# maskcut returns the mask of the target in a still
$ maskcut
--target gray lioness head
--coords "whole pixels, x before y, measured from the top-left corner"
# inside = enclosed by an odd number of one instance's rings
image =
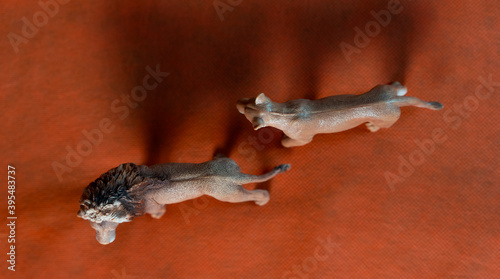
[[[239,100],[236,105],[238,110],[241,114],[244,114],[248,121],[252,123],[254,130],[257,130],[263,127],[267,127],[266,123],[269,123],[270,112],[273,105],[273,101],[262,93],[255,98],[247,99],[249,98],[244,98]]]

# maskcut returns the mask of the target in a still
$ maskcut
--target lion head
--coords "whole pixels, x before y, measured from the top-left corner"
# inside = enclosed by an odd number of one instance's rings
[[[108,171],[86,187],[80,199],[80,209],[77,216],[91,222],[91,226],[96,230],[96,238],[102,244],[106,244],[110,243],[114,240],[116,227],[120,223],[131,221],[134,217],[139,216],[144,214],[142,193],[145,185],[149,183],[148,179],[140,175],[137,165],[130,163],[126,163]]]

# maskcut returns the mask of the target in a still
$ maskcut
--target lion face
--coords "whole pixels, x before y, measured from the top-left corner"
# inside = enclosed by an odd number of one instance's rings
[[[121,223],[131,221],[133,217],[128,213],[123,205],[119,201],[115,201],[113,204],[97,205],[89,200],[84,200],[80,205],[80,209],[77,216],[85,220],[89,220],[91,227],[96,230],[96,238],[99,243],[104,245],[112,243],[115,239],[117,226]]]
[[[144,187],[148,182],[141,176],[137,166],[132,163],[125,163],[103,174],[97,179],[85,188],[80,199],[80,209],[77,214],[78,217],[90,221],[91,225],[96,231],[96,237],[100,244],[110,244],[115,238],[115,231],[118,224],[125,222],[130,222],[135,217],[143,214],[143,191]]]
[[[80,209],[77,216],[85,220],[88,220],[95,223],[100,223],[104,221],[111,222],[120,223],[127,222],[131,221],[133,217],[127,211],[120,201],[116,201],[112,204],[103,204],[97,205],[89,200],[85,200],[80,203]]]
[[[91,221],[90,223],[92,228],[96,229],[96,238],[99,243],[103,245],[106,245],[111,243],[115,240],[116,236],[116,229],[119,224],[114,222],[104,221],[100,223],[96,223]]]

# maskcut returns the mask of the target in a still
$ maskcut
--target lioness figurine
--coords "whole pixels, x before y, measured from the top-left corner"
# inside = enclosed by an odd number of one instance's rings
[[[214,160],[199,164],[181,163],[169,163],[150,166],[138,165],[131,163],[123,164],[103,174],[85,188],[81,197],[78,217],[89,220],[92,228],[96,229],[96,238],[99,243],[105,245],[114,241],[118,224],[131,221],[135,217],[148,213],[154,218],[160,218],[166,211],[166,204],[178,203],[204,195],[209,195],[221,201],[235,203],[252,201],[261,206],[267,203],[270,198],[267,190],[247,190],[240,185],[244,184],[267,181],[277,175],[290,169],[290,164],[285,164],[275,167],[272,171],[262,175],[253,175],[242,173],[238,165],[231,159],[221,156],[216,156]]]
[[[255,130],[268,126],[274,127],[283,131],[282,145],[286,147],[302,146],[312,141],[314,135],[322,133],[335,133],[350,129],[364,123],[371,132],[375,132],[381,128],[390,128],[399,118],[401,113],[400,106],[414,106],[437,110],[444,108],[440,102],[426,102],[414,97],[404,96],[408,90],[397,81],[389,85],[378,85],[368,92],[361,95],[343,95],[331,96],[316,100],[299,99],[281,103],[274,103],[262,93],[255,98],[249,99],[240,99],[237,103],[237,108],[252,124]]]

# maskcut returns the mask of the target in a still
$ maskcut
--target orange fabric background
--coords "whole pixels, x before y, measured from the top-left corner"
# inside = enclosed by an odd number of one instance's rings
[[[343,42],[354,45],[356,27],[364,29],[375,13],[387,8],[388,1],[243,1],[219,17],[212,1],[142,1],[69,1],[15,52],[8,38],[10,32],[22,35],[23,17],[30,19],[42,9],[36,2],[2,1],[1,6],[1,131],[2,185],[7,185],[7,164],[16,166],[16,273],[7,270],[8,234],[5,224],[0,234],[2,273],[17,278],[284,278],[498,278],[500,271],[499,108],[498,85],[490,97],[480,100],[474,95],[481,78],[500,82],[500,6],[498,1],[402,1],[403,9],[348,62],[338,44]],[[261,208],[252,203],[230,204],[207,198],[168,206],[166,215],[158,221],[146,215],[118,227],[116,242],[106,246],[99,245],[88,222],[75,218],[82,189],[104,172],[124,162],[143,164],[208,161],[217,150],[231,156],[246,173],[260,174],[281,163],[291,163],[292,169],[267,183],[246,186],[270,189],[272,201]],[[269,127],[257,133],[235,107],[236,100],[263,92],[274,101],[366,92],[377,84],[398,80],[408,87],[408,95],[445,104],[442,111],[403,107],[401,119],[392,127],[372,134],[362,126],[343,133],[316,136],[311,144],[289,150],[280,146],[281,132]],[[96,130],[103,119],[109,119],[113,129],[59,180],[53,168],[54,162],[66,164],[67,148],[76,148],[85,141],[84,131]],[[137,85],[141,85],[147,66],[171,73],[126,115],[112,108]],[[384,175],[388,172],[399,175],[400,159],[423,154],[414,140],[429,140],[436,128],[445,138],[409,176],[390,187]],[[7,186],[0,197],[1,216],[7,214]],[[329,239],[333,244],[325,248],[320,242]],[[461,112],[464,101],[469,111]]]

